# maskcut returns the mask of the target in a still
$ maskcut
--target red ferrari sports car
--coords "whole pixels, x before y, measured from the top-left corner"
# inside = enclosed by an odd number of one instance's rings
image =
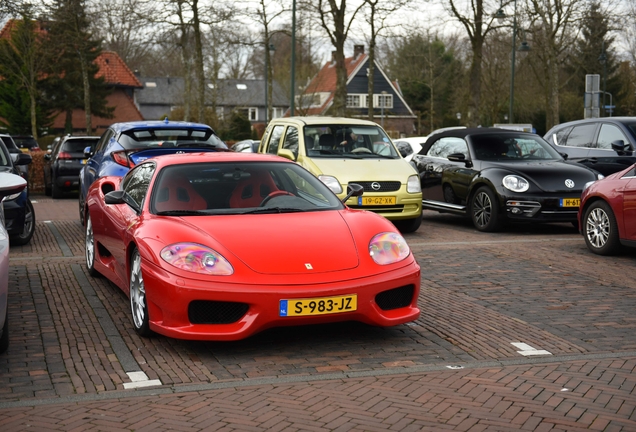
[[[390,221],[371,212],[349,209],[319,180],[299,165],[279,157],[246,153],[202,153],[161,156],[142,162],[123,177],[103,177],[92,185],[87,196],[85,244],[87,268],[92,275],[103,274],[129,296],[133,327],[141,336],[149,336],[154,332],[171,337],[186,339],[238,340],[270,327],[348,321],[358,321],[377,326],[392,326],[416,320],[420,313],[417,304],[420,285],[420,269],[406,242]],[[363,187],[351,184],[348,196],[361,196]]]
[[[636,164],[631,167],[608,176],[601,180],[594,182],[583,191],[579,211],[579,225],[587,246],[592,252],[602,255],[609,255],[617,253],[622,246],[636,247]]]

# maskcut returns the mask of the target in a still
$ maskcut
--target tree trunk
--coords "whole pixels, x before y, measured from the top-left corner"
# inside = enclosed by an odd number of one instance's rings
[[[88,66],[86,63],[84,55],[81,52],[79,56],[82,75],[83,86],[84,92],[84,105],[86,124],[86,131],[87,135],[92,135],[92,122],[91,101],[90,86],[88,72]]]
[[[374,21],[375,21],[375,8],[372,6],[370,20],[371,31],[370,33],[371,37],[369,43],[368,66],[368,121],[374,121],[374,102],[373,100],[374,92],[375,58],[376,36],[375,38],[376,33]]]
[[[192,6],[193,18],[193,26],[195,42],[195,63],[197,86],[198,121],[205,124],[205,81],[203,59],[201,36],[199,15],[198,12],[198,0],[193,0]]]
[[[37,117],[36,119],[37,112],[36,107],[37,109],[37,103],[35,91],[29,91],[30,103],[31,126],[31,133],[36,140],[38,138],[37,129]]]
[[[469,73],[469,85],[471,96],[469,103],[468,124],[472,126],[478,126],[481,122],[481,115],[480,111],[481,101],[481,87],[482,65],[483,39],[480,34],[476,34],[473,41],[472,46],[473,56]]]

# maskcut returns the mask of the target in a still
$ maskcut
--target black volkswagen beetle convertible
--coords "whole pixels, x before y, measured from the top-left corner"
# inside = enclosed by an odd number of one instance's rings
[[[412,163],[419,173],[422,188],[424,209],[469,216],[477,230],[491,232],[499,230],[509,221],[528,222],[570,222],[576,225],[581,193],[587,184],[603,177],[595,171],[582,165],[567,161],[542,138],[536,134],[491,128],[469,128],[442,132],[429,136],[421,151],[413,157]]]

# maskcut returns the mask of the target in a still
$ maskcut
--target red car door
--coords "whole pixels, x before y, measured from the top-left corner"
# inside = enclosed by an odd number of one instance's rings
[[[623,218],[625,239],[636,241],[636,177],[632,177],[625,186],[623,201]],[[636,175],[636,169],[631,172]]]

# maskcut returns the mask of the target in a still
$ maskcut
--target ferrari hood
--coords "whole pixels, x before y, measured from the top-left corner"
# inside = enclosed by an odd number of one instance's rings
[[[546,161],[544,162],[536,162],[505,164],[491,164],[500,168],[504,168],[531,181],[538,187],[546,192],[568,192],[581,191],[587,182],[597,180],[596,174],[591,170],[581,165],[560,161]]]
[[[255,272],[265,274],[304,274],[339,271],[357,267],[359,262],[357,249],[348,226],[338,211],[326,211],[322,212],[219,216],[196,218],[190,219],[196,226],[205,232]]]
[[[386,159],[366,158],[362,159],[342,158],[312,158],[311,161],[320,172],[316,173],[315,170],[309,169],[317,175],[321,174],[335,176],[341,184],[346,184],[357,181],[399,181],[403,184],[407,183],[408,176],[416,173],[409,163],[403,159]]]

